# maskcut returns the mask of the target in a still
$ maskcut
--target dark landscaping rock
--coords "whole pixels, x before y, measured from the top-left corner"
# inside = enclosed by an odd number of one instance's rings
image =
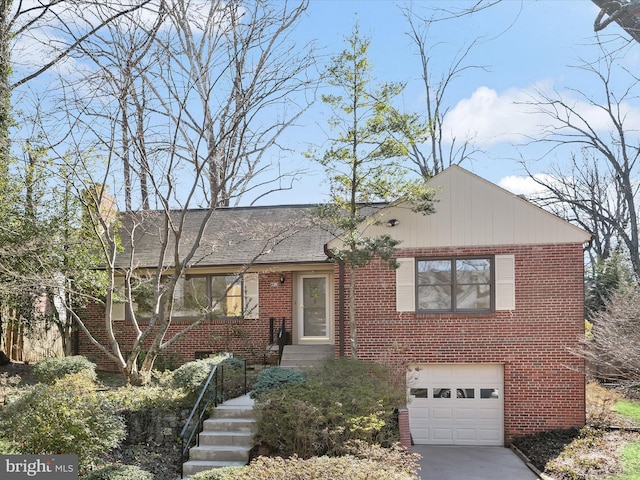
[[[0,366],[5,366],[11,364],[11,361],[9,357],[2,351],[0,351]]]

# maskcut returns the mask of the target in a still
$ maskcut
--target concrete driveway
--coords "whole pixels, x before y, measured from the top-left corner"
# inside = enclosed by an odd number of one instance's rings
[[[420,445],[412,445],[412,451],[422,455],[420,476],[422,480],[537,480],[539,477],[527,467],[525,463],[509,448],[499,447],[436,446]]]

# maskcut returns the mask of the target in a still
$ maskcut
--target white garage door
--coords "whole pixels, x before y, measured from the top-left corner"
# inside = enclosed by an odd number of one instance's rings
[[[489,364],[427,364],[425,365],[410,365],[407,375],[408,405],[411,433],[414,444],[457,445],[503,445],[503,365]]]

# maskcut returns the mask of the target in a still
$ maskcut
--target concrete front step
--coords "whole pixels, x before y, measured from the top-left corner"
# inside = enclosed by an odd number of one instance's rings
[[[241,466],[246,465],[246,462],[222,461],[194,461],[190,460],[183,465],[183,478],[186,479],[190,476],[202,471],[231,466]]]
[[[200,433],[199,438],[200,445],[223,446],[230,446],[253,447],[254,443],[253,436],[253,432],[249,431],[204,431]]]
[[[248,464],[250,452],[254,445],[253,436],[255,429],[255,415],[253,411],[253,400],[248,395],[229,400],[217,406],[212,412],[212,417],[203,422],[203,430],[199,435],[199,445],[192,447],[189,451],[189,460],[183,464],[183,475],[185,479],[198,472],[228,466],[240,466]]]
[[[252,447],[240,446],[201,445],[190,448],[189,456],[190,460],[197,461],[224,461],[239,462],[242,464],[247,464],[249,459],[249,453]]]
[[[203,422],[203,431],[228,431],[253,432],[255,425],[255,419],[251,418],[246,418],[232,417],[226,418],[209,418]]]
[[[253,418],[255,415],[253,411],[253,403],[250,405],[230,405],[222,404],[217,406],[213,411],[213,418]]]
[[[289,368],[313,366],[319,363],[326,358],[334,357],[334,349],[333,345],[288,345],[284,348],[280,366],[282,367]]]

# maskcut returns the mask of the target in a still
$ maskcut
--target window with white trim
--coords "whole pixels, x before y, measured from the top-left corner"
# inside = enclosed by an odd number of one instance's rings
[[[251,287],[251,292],[245,292],[244,277],[236,274],[204,274],[200,275],[189,275],[178,280],[173,295],[173,318],[189,318],[196,319],[205,316],[212,319],[229,318],[256,318],[246,313],[247,303],[255,304],[257,300],[257,279],[250,277],[248,283]],[[153,309],[153,291],[148,283],[136,282],[132,294],[134,310],[139,318],[143,319],[151,316]],[[162,301],[161,313],[167,316],[168,302]],[[257,310],[257,305],[252,305],[252,309]]]
[[[454,257],[417,259],[415,272],[416,290],[416,311],[420,313],[455,312],[489,312],[494,310],[494,264],[493,257]]]
[[[185,279],[178,282],[174,295],[174,317],[198,317],[205,315],[214,318],[234,318],[241,317],[243,310],[242,277],[228,274],[217,274],[213,275],[187,275]]]

